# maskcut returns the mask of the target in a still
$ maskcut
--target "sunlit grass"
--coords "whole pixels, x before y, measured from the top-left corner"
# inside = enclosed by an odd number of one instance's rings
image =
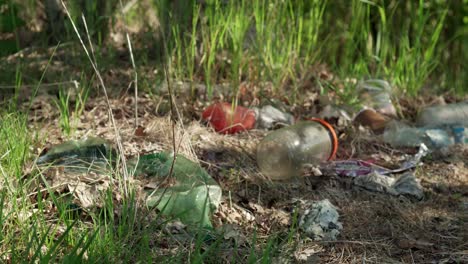
[[[280,1],[272,2],[263,0],[243,1],[211,1],[205,6],[195,3],[182,11],[191,13],[192,20],[190,28],[178,22],[175,15],[168,22],[172,27],[172,33],[168,39],[169,47],[173,47],[171,68],[175,79],[195,81],[201,77],[206,83],[209,97],[213,93],[212,88],[215,83],[225,81],[230,83],[235,95],[241,81],[271,81],[276,92],[283,93],[296,89],[295,80],[314,64],[325,63],[331,66],[333,71],[338,72],[343,79],[349,77],[360,79],[377,78],[385,79],[394,85],[398,95],[417,95],[427,82],[437,67],[444,67],[439,63],[444,41],[441,36],[447,10],[441,9],[433,13],[423,1],[390,5],[381,1],[352,1],[346,9],[334,2],[324,1]],[[406,18],[407,12],[413,15]]]

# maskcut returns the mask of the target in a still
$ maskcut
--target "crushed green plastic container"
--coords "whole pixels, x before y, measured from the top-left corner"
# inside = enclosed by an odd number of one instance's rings
[[[197,164],[181,155],[177,155],[173,168],[172,175],[169,176],[174,155],[168,152],[161,152],[142,156],[138,160],[134,160],[129,163],[138,164],[133,166],[136,175],[141,174],[145,174],[150,177],[159,177],[161,182],[166,179],[163,185],[167,187],[160,186],[158,190],[148,192],[147,203],[148,207],[156,207],[165,215],[179,218],[184,223],[190,225],[198,225],[202,227],[212,227],[210,216],[217,208],[221,200],[222,191],[220,187],[216,182],[206,171]]]

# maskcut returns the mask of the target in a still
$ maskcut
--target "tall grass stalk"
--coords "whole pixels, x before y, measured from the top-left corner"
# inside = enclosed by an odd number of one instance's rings
[[[88,49],[84,43],[81,36],[79,32],[65,3],[61,0],[62,5],[79,40],[83,48],[98,79],[104,93],[106,101],[108,107],[107,109],[110,120],[114,129],[116,143],[118,147],[119,154],[121,161],[122,169],[124,180],[119,182],[123,184],[123,189],[126,195],[128,193],[127,182],[129,178],[128,173],[126,161],[119,131],[116,124],[112,111],[112,110],[104,81],[98,68],[96,59],[94,55],[93,45],[92,45],[90,36],[88,34],[88,39],[90,46],[91,52],[88,51]],[[83,18],[83,22],[87,23]]]
[[[393,56],[397,58],[390,62],[385,71],[387,75],[392,77],[396,85],[400,87],[401,91],[410,95],[415,96],[424,85],[429,76],[437,66],[439,54],[436,49],[447,12],[447,9],[438,14],[436,24],[429,24],[431,16],[424,8],[424,1],[420,0],[419,3],[418,11],[416,20],[417,24],[413,25],[415,34],[411,36],[410,25],[406,25],[404,29],[407,33],[402,36],[401,42],[399,47],[393,50]],[[430,27],[434,28],[429,37],[424,29]]]
[[[46,263],[50,261],[56,261],[59,255],[67,248],[64,244],[72,231],[74,223],[68,224],[61,218],[51,223],[46,213],[50,208],[49,201],[44,200],[44,196],[39,191],[35,201],[30,199],[30,192],[35,189],[39,180],[38,174],[24,175],[25,162],[30,159],[30,149],[32,142],[32,137],[27,126],[27,117],[21,114],[1,112],[2,121],[0,125],[0,141],[6,143],[0,145],[0,198],[1,202],[0,211],[0,223],[3,229],[0,239],[0,253],[3,261],[10,261],[14,263],[29,261]],[[57,230],[62,222],[66,227],[63,232]],[[79,233],[75,233],[77,239],[83,238]]]
[[[227,23],[224,23],[227,19],[226,15],[221,8],[221,1],[215,1],[214,4],[208,6],[205,11],[206,19],[206,23],[202,24],[201,33],[202,37],[203,53],[200,64],[201,62],[203,64],[205,81],[207,88],[207,93],[210,98],[213,94],[213,84],[217,79],[216,72],[213,72],[215,65],[218,50],[225,48],[225,36],[227,29]]]
[[[244,55],[244,46],[246,34],[249,28],[251,21],[249,14],[246,8],[246,1],[242,0],[237,5],[235,1],[230,2],[229,12],[228,17],[226,20],[226,27],[228,28],[229,42],[231,49],[232,56],[231,63],[231,81],[232,79],[234,89],[238,89],[240,82],[240,78],[242,74],[242,59]]]
[[[58,100],[55,100],[55,104],[59,110],[60,116],[60,120],[59,120],[62,130],[67,137],[70,137],[75,131],[77,127],[80,117],[83,112],[89,93],[89,88],[83,87],[81,89],[76,81],[74,88],[62,89],[59,90],[59,95]],[[74,94],[76,95],[73,111],[69,111],[72,107],[72,103],[69,98]]]

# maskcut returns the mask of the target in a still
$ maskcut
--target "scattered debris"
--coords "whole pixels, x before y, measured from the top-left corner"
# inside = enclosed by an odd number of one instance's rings
[[[421,159],[429,153],[429,151],[425,144],[421,144],[418,152],[403,162],[399,168],[393,169],[389,169],[375,164],[369,161],[357,160],[353,160],[335,161],[329,164],[325,164],[322,169],[333,172],[340,176],[344,176],[353,177],[370,174],[370,173],[375,172],[382,175],[388,175],[394,173],[399,173],[416,167],[420,163]]]
[[[225,103],[217,103],[210,106],[204,110],[202,114],[202,118],[207,121],[212,125],[216,132],[227,134],[232,134],[251,129],[255,126],[255,111],[241,106],[235,106],[229,103],[223,102]]]
[[[70,194],[73,199],[71,202],[76,206],[76,211],[83,209],[99,208],[103,206],[105,199],[104,199],[106,191],[111,187],[111,178],[110,173],[100,173],[96,170],[87,171],[75,169],[74,170],[64,169],[65,167],[57,166],[59,167],[52,167],[44,171],[45,178],[51,190],[61,194]]]
[[[391,92],[392,92],[390,84],[386,81],[377,79],[369,79],[371,80],[362,81],[358,83],[357,88],[360,94],[360,98],[365,107],[374,109],[378,112],[389,116],[396,117],[396,110],[391,100]]]
[[[354,185],[358,186],[370,191],[380,192],[385,193],[389,193],[393,195],[399,195],[391,186],[396,182],[395,178],[382,175],[377,172],[373,171],[372,173],[355,177],[354,182],[353,180]]]
[[[312,245],[314,246],[304,247],[299,247],[294,253],[294,257],[296,261],[298,261],[308,263],[317,263],[321,262],[317,255],[319,253],[324,250],[319,246],[317,245]]]
[[[331,170],[338,175],[341,176],[355,177],[369,174],[375,171],[381,174],[387,174],[390,170],[383,167],[377,165],[371,162],[360,160],[345,160],[343,161],[335,161],[330,164],[325,164],[324,170],[329,171]]]
[[[279,125],[285,126],[286,125],[292,125],[294,122],[294,117],[290,114],[283,112],[276,108],[270,105],[266,105],[261,108],[255,108],[257,107],[252,108],[256,114],[256,128],[263,129],[271,129]]]
[[[336,119],[337,121],[337,126],[342,127],[348,126],[352,120],[349,113],[343,109],[333,105],[334,104],[330,103],[325,105],[323,109],[318,113],[318,117],[325,120]]]
[[[210,123],[217,132],[225,134],[232,134],[255,128],[264,129],[271,129],[279,125],[290,125],[294,123],[294,117],[287,113],[285,113],[270,105],[267,105],[260,108],[255,107],[250,109],[242,106],[235,106],[229,103],[223,102],[225,103],[218,103],[211,105],[204,110],[202,114],[202,118]]]
[[[165,152],[141,156],[128,162],[128,171],[134,175],[156,176],[150,180],[157,180],[151,184],[147,184],[146,187],[151,186],[152,191],[148,191],[147,206],[155,206],[164,214],[177,217],[187,224],[200,224],[204,227],[212,227],[209,217],[217,207],[221,198],[221,187],[197,164],[178,154],[175,164],[172,168],[173,155]],[[87,138],[82,140],[65,142],[52,148],[38,159],[38,165],[49,164],[60,165],[48,178],[53,181],[51,186],[63,188],[68,186],[69,192],[73,194],[82,208],[89,208],[93,206],[100,206],[102,193],[110,186],[105,176],[97,173],[99,169],[106,168],[115,152],[106,141],[100,138]],[[85,173],[77,176],[76,172]],[[172,175],[168,174],[172,171]]]
[[[446,150],[451,156],[439,158],[435,153],[430,156],[427,166],[420,168],[417,175],[430,195],[418,204],[402,203],[389,195],[370,195],[366,193],[356,193],[330,179],[313,189],[306,185],[292,188],[284,184],[272,185],[257,185],[248,180],[257,173],[252,157],[254,146],[258,141],[257,131],[238,137],[227,137],[213,133],[213,129],[199,126],[199,122],[193,122],[194,126],[173,136],[193,144],[193,157],[183,151],[185,141],[179,151],[194,161],[198,155],[209,174],[213,175],[229,196],[221,205],[213,218],[214,226],[223,228],[235,223],[225,231],[220,254],[231,249],[233,253],[227,260],[241,260],[248,256],[259,256],[266,240],[274,243],[271,259],[277,255],[293,257],[298,261],[317,262],[352,262],[359,258],[364,262],[389,262],[394,259],[403,262],[463,262],[468,255],[461,247],[466,239],[464,225],[467,221],[468,203],[465,188],[467,184],[467,155],[466,146],[452,146]],[[35,183],[35,174],[26,173],[18,180],[27,181],[27,197],[31,199],[33,206],[15,213],[8,208],[17,204],[7,196],[4,211],[15,223],[16,218],[30,218],[43,211],[47,221],[55,231],[56,215],[62,204],[68,209],[67,202],[82,209],[103,205],[106,209],[108,201],[115,205],[113,213],[120,214],[121,205],[117,199],[112,201],[102,199],[112,190],[114,195],[120,194],[111,178],[114,174],[98,175],[93,172],[74,174],[55,169],[44,173],[45,182]],[[118,99],[109,98],[121,133],[126,155],[157,152],[171,147],[170,119],[157,117],[163,109],[169,110],[168,103],[164,96],[150,95],[139,95],[137,113],[128,99],[134,96],[124,92]],[[276,245],[284,239],[269,239],[278,232],[280,238],[288,231],[287,219],[282,213],[290,211],[289,198],[298,196],[315,201],[329,196],[340,209],[340,216],[347,228],[344,241],[320,248],[320,243],[310,247],[300,247],[304,240],[287,244],[300,246],[295,250]],[[54,104],[49,103],[57,99],[55,92],[52,96],[39,95],[25,108],[32,108],[28,117],[30,133],[38,131],[39,138],[46,134],[48,144],[61,140],[61,129],[56,120],[59,113]],[[109,122],[106,102],[102,98],[90,96],[82,116],[75,116],[78,120],[74,138],[89,133],[111,139],[115,137]],[[385,177],[394,179],[392,187],[395,192],[410,193],[415,185],[406,183],[416,180],[413,174],[395,176],[395,167],[378,167],[373,160],[343,161],[350,169],[341,168],[341,174],[354,173],[353,177],[378,172]],[[339,158],[354,158],[367,159],[371,154],[388,156],[386,163],[396,165],[401,152],[378,144],[373,146],[364,138],[354,138],[343,135],[340,144],[352,146],[339,154]],[[170,235],[159,236],[159,219],[157,228],[152,230],[153,224],[141,223],[144,232],[150,232],[148,244],[152,251],[162,255],[175,256],[182,249],[192,250],[192,239],[185,244],[172,243]],[[320,108],[319,118],[335,118],[341,113],[333,104],[319,103],[316,98],[308,98],[304,104],[289,102],[285,103],[301,115],[316,113]],[[185,117],[196,115],[192,112],[203,104],[203,100],[186,101],[188,93],[196,96],[206,92],[206,86],[197,84],[182,83],[187,92],[182,94],[180,82],[171,81],[175,95],[180,95],[180,111],[191,111]],[[362,111],[364,117],[370,119],[369,123],[355,121],[364,126],[369,126],[377,135],[385,127],[387,118],[370,100],[366,107],[375,107],[378,111],[369,108]],[[452,124],[436,124],[432,129],[443,129],[455,143],[466,142],[466,125]],[[177,184],[177,179],[159,180],[154,177],[138,177],[135,185],[148,186],[150,190],[172,188]],[[132,81],[125,74],[129,69],[112,69],[103,74],[111,86],[119,87]],[[416,104],[427,99],[427,95],[399,103],[405,116],[413,116]],[[54,158],[41,156],[37,163],[69,164],[69,160],[82,161],[79,153],[70,159]],[[170,234],[184,233],[187,223],[177,220],[164,226]],[[214,96],[226,100],[233,97],[219,95],[233,92],[229,85],[221,86],[213,83]],[[425,120],[435,119],[439,111],[426,115],[423,109],[416,124],[424,128],[430,126]],[[58,204],[47,196],[52,191],[73,200]],[[3,184],[6,189],[16,187],[14,178],[5,177]],[[393,244],[391,239],[410,232],[416,238],[405,238]],[[85,213],[81,220],[85,229],[93,218]],[[132,122],[134,114],[138,115],[142,126],[135,129]],[[321,175],[321,168],[313,165],[309,167],[313,175]],[[340,131],[348,132],[338,116],[337,126]],[[154,71],[154,67],[141,67],[148,76]],[[224,243],[236,240],[236,246],[226,249]],[[149,166],[140,172],[145,175],[156,167]],[[371,98],[372,92],[363,92],[360,98]],[[284,122],[265,120],[266,126]],[[1,158],[2,166],[9,161],[7,154]],[[157,92],[166,82],[152,86]],[[38,201],[40,193],[44,203],[43,207]],[[138,209],[139,214],[147,213],[146,209]],[[156,217],[153,211],[145,217]],[[269,98],[269,89],[262,88]],[[315,88],[308,86],[306,94]],[[59,59],[71,57],[60,54]],[[92,162],[88,161],[82,165],[87,167]],[[257,116],[256,126],[261,127]],[[315,256],[323,259],[310,260]],[[154,129],[149,129],[149,124],[153,124]],[[251,238],[255,232],[257,240]],[[408,251],[395,250],[399,247]],[[397,168],[406,169],[403,164]],[[45,154],[54,154],[52,150]],[[242,192],[242,197],[235,198]]]
[[[221,200],[221,196],[222,192],[220,187],[211,177],[206,171],[197,164],[181,155],[177,155],[173,165],[174,155],[171,153],[163,152],[143,156],[138,159],[128,162],[133,164],[131,169],[134,170],[136,175],[143,174],[149,177],[153,184],[148,186],[154,187],[147,191],[148,195],[146,202],[149,207],[157,207],[163,214],[178,218],[185,224],[199,225],[205,227],[212,228],[210,216],[217,208]]]
[[[311,238],[316,241],[327,240],[336,240],[337,237],[342,229],[342,224],[338,221],[339,215],[336,208],[328,199],[324,199],[324,200],[316,202],[309,203],[303,214],[300,216],[299,223],[299,227],[305,234]]]
[[[223,224],[219,231],[223,234],[223,238],[226,240],[232,240],[237,246],[244,245],[247,241],[247,237],[241,233],[241,227],[237,225],[233,224]]]
[[[422,187],[416,178],[413,172],[407,172],[396,178],[380,174],[374,170],[372,173],[366,175],[362,175],[355,177],[353,183],[357,186],[361,187],[367,190],[372,191],[386,193],[397,196],[402,195],[409,196],[420,200],[424,197],[424,193]]]
[[[463,143],[465,142],[464,135],[465,131],[463,127],[456,127],[456,129],[448,128],[434,128],[424,127],[422,128],[409,126],[399,121],[392,121],[387,124],[383,136],[383,141],[397,147],[416,147],[423,143],[427,145],[431,149],[438,149],[452,145],[458,142]]]
[[[454,126],[468,126],[468,101],[455,104],[451,104],[436,106],[429,107],[422,110],[419,115],[417,120],[417,124],[422,127],[431,127]]]
[[[423,109],[419,116],[417,121],[418,127],[409,126],[400,121],[391,121],[386,123],[383,138],[385,142],[397,147],[413,147],[425,143],[431,149],[440,149],[455,144],[468,144],[468,102],[463,103],[436,106]]]
[[[39,165],[44,165],[52,163],[54,165],[60,165],[69,170],[87,171],[89,169],[101,169],[115,162],[117,158],[117,153],[106,140],[96,137],[90,137],[79,140],[71,140],[55,146],[50,149],[38,158],[37,163]]]
[[[390,120],[389,118],[379,113],[372,109],[364,109],[362,110],[356,114],[356,116],[353,121],[357,124],[362,126],[369,127],[374,133],[379,134],[383,133],[387,124]]]
[[[419,182],[415,176],[413,172],[407,172],[398,177],[396,181],[392,186],[395,191],[400,195],[404,195],[408,196],[413,197],[419,200],[423,199],[424,195],[424,192]]]
[[[257,162],[260,169],[265,176],[275,180],[287,179],[300,175],[305,164],[315,164],[332,159],[335,155],[338,147],[338,142],[337,137],[331,125],[325,121],[320,119],[315,119],[308,121],[303,121],[299,122],[294,125],[277,130],[269,134],[261,141],[257,147]]]

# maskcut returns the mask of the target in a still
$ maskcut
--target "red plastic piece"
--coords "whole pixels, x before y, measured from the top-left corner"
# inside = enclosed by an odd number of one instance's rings
[[[210,106],[205,109],[202,114],[202,118],[210,122],[210,123],[217,132],[224,134],[232,134],[251,129],[254,127],[256,119],[254,111],[250,109],[240,106],[234,107],[232,104],[224,102],[225,103],[217,103]]]

